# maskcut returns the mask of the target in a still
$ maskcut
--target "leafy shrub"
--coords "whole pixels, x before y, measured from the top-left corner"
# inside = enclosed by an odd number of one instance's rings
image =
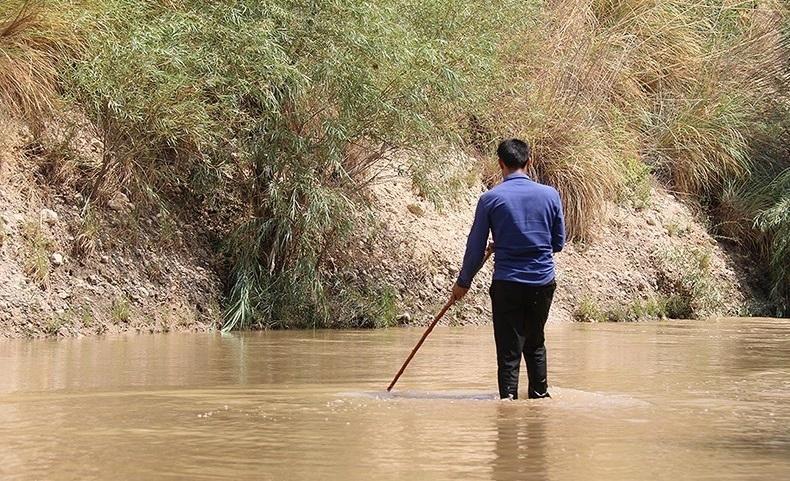
[[[425,151],[455,142],[460,137],[459,120],[478,98],[475,94],[495,60],[498,17],[482,20],[461,1],[363,3],[349,0],[326,2],[181,2],[173,5],[121,0],[94,6],[93,19],[83,25],[88,39],[86,52],[65,75],[68,95],[90,118],[105,146],[88,198],[96,203],[121,188],[140,202],[164,203],[183,190],[218,217],[214,219],[231,236],[224,249],[232,267],[226,328],[257,324],[271,326],[299,324],[298,319],[326,319],[326,287],[331,284],[322,264],[325,254],[343,246],[343,241],[365,225],[367,202],[359,188],[370,181],[372,168],[396,147]]]

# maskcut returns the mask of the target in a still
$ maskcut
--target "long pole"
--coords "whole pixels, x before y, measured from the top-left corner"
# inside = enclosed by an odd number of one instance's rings
[[[407,358],[387,388],[387,391],[390,392],[401,376],[410,362],[439,321],[456,301],[452,297],[442,308],[427,328],[420,339]],[[481,264],[481,268],[490,256],[492,251],[488,250]]]

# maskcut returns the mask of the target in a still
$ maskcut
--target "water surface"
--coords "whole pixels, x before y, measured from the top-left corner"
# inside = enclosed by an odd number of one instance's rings
[[[773,319],[728,319],[712,321],[550,326],[548,330],[551,400],[506,402],[496,400],[494,350],[490,328],[436,329],[390,395],[383,390],[420,335],[420,330],[276,332],[223,336],[216,334],[179,334],[0,343],[0,480],[352,480],[361,479],[454,480],[584,479],[589,480],[678,479],[790,479],[790,321]]]

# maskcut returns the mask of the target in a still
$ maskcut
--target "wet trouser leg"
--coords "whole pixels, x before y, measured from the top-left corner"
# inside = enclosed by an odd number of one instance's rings
[[[493,281],[490,290],[492,302],[494,333],[497,355],[499,392],[501,398],[511,397],[517,400],[520,364],[522,355],[526,362],[529,381],[528,397],[533,398],[548,397],[547,380],[547,367],[544,328],[549,312],[555,287],[553,282],[545,286],[530,286],[519,283],[504,281]]]

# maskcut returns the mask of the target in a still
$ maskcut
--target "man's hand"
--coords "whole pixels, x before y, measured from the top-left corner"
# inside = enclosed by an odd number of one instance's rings
[[[490,255],[494,251],[495,247],[495,245],[493,241],[489,242],[487,247],[486,250],[486,255]]]
[[[468,293],[469,288],[465,288],[455,283],[452,288],[451,295],[451,299],[454,303],[460,300]]]

